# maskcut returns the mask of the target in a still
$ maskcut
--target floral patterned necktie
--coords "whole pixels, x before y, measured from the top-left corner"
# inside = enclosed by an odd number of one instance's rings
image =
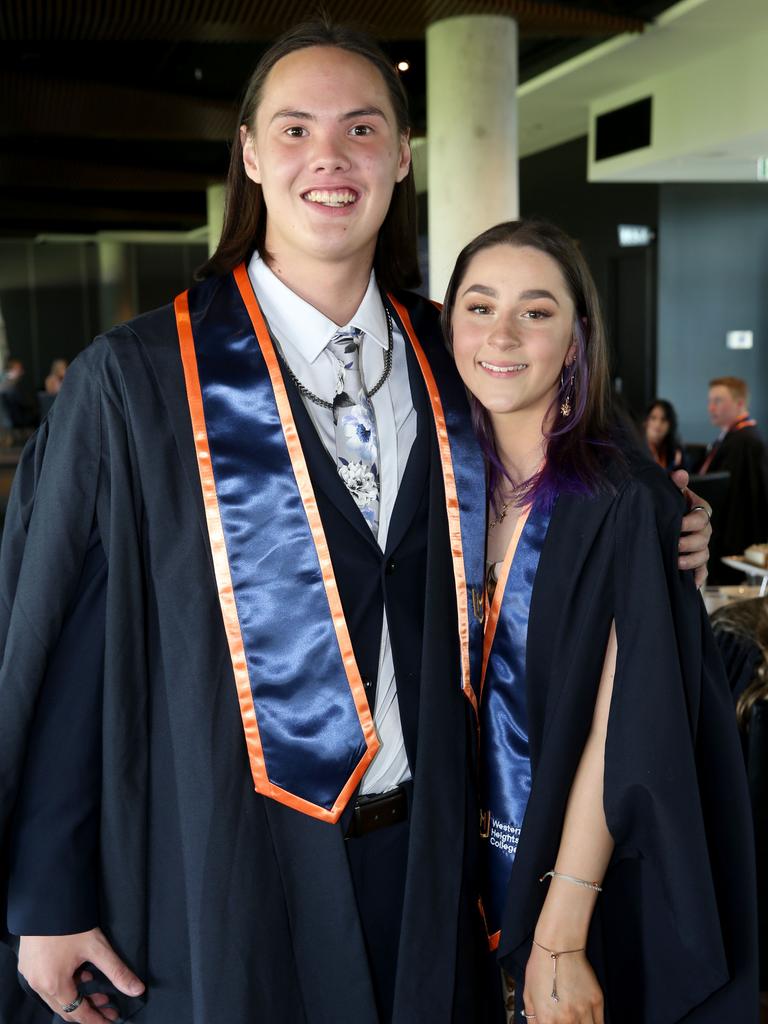
[[[359,328],[348,328],[335,334],[327,346],[339,363],[336,393],[333,402],[333,415],[335,427],[338,472],[375,536],[378,532],[379,501],[378,441],[373,406],[364,389],[360,369],[360,349],[363,333]]]

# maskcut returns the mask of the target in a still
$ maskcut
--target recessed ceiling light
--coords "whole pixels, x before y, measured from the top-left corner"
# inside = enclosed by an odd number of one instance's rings
[[[404,72],[409,71],[410,65],[408,61],[403,60],[397,63],[397,67],[399,71]]]

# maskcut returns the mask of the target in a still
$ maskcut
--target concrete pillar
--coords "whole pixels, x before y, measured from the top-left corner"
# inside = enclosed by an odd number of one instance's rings
[[[223,226],[226,188],[224,184],[215,184],[208,187],[206,191],[207,205],[208,243],[209,255],[214,254],[219,242]]]
[[[511,17],[475,15],[450,18],[432,24],[426,31],[429,254],[429,292],[435,299],[442,299],[457,253],[472,237],[493,224],[518,217],[518,163],[516,97],[517,75],[517,24]]]
[[[125,243],[109,240],[99,239],[98,244],[99,288],[99,329],[103,331],[136,315],[135,292],[130,248]]]

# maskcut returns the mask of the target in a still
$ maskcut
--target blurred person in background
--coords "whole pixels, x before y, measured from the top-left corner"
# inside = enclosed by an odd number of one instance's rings
[[[21,359],[14,357],[9,357],[5,370],[0,378],[0,398],[7,418],[10,422],[10,426],[15,429],[24,429],[36,425],[36,417],[24,393],[22,383],[26,371]]]
[[[657,399],[649,406],[643,421],[647,445],[655,461],[664,469],[680,468],[683,464],[683,451],[678,432],[677,414],[671,403],[663,399]]]
[[[749,545],[768,541],[768,453],[756,421],[750,416],[748,408],[748,387],[743,379],[728,376],[711,380],[709,386],[708,411],[710,419],[720,432],[698,470],[699,474],[727,472],[731,475],[724,514],[713,521],[712,556],[710,564],[710,582],[724,584],[741,582],[742,574],[723,565],[719,560],[724,556],[742,554]]]
[[[58,358],[52,361],[49,373],[45,378],[44,387],[46,394],[56,396],[62,385],[68,365],[68,361],[62,358]]]

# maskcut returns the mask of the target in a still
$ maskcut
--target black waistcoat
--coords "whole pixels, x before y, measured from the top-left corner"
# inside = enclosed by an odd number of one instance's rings
[[[398,492],[388,532],[386,549],[381,549],[339,475],[334,461],[322,442],[298,392],[286,374],[285,381],[291,407],[314,490],[357,663],[372,712],[375,704],[383,615],[386,606],[405,746],[412,769],[415,764],[427,559],[429,496],[430,423],[425,388],[414,354],[406,342],[411,393],[417,416],[417,432]]]

